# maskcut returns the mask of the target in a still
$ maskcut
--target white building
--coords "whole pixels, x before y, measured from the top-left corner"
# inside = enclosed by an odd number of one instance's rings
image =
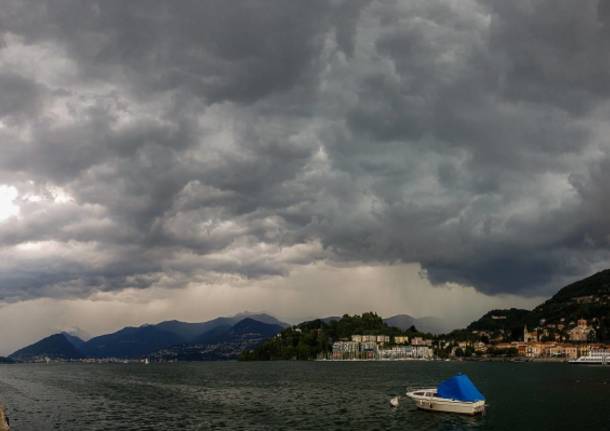
[[[380,344],[386,344],[390,342],[390,337],[385,335],[377,335],[376,338],[376,342]]]
[[[333,353],[337,352],[342,353],[347,353],[358,352],[359,348],[359,343],[351,341],[338,341],[333,343]]]
[[[407,344],[409,340],[410,339],[406,336],[395,336],[394,339],[394,343],[397,344]]]

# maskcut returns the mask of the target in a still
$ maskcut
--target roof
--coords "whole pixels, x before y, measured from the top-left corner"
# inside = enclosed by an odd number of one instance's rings
[[[486,399],[467,376],[463,374],[459,374],[440,383],[437,388],[437,395],[443,398],[453,399],[468,402],[484,401]]]

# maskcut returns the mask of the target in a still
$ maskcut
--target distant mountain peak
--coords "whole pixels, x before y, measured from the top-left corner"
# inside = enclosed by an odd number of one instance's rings
[[[244,311],[234,315],[233,317],[240,320],[243,318],[250,318],[258,321],[263,323],[279,325],[279,326],[286,327],[290,326],[288,323],[280,321],[280,320],[269,314],[264,312],[255,313],[255,312]]]
[[[78,327],[73,327],[62,330],[62,333],[75,337],[79,338],[80,340],[85,341],[86,341],[93,337],[89,334],[89,333],[82,329]]]
[[[11,358],[18,360],[27,360],[38,359],[47,357],[53,359],[75,359],[83,357],[82,352],[69,339],[70,335],[63,333],[57,333],[44,338],[33,344],[18,350],[10,355]]]

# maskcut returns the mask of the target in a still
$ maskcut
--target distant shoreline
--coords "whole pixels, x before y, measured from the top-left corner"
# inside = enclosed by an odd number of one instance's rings
[[[569,364],[569,361],[565,359],[545,358],[510,359],[506,358],[495,358],[473,359],[469,358],[467,359],[452,359],[448,360],[444,359],[309,359],[305,360],[291,359],[256,360],[242,361],[237,360],[195,361],[151,362],[150,365],[188,364],[194,364],[198,363],[202,364],[234,362],[301,362],[342,363],[377,362],[383,363],[390,362],[410,362],[441,363],[445,362],[456,363],[480,363],[484,362],[505,363],[554,363]],[[10,364],[0,364],[9,366],[28,365],[79,365],[137,365],[142,364],[138,361],[122,362],[96,362],[74,361],[53,361],[48,363],[40,362],[18,362]],[[589,365],[598,365],[596,364],[586,364]]]
[[[453,359],[445,360],[447,359],[412,359],[407,359],[314,359],[315,362],[491,362],[514,363],[536,362],[541,363],[569,363],[568,359],[562,358],[520,358],[516,359],[510,358],[475,358]],[[269,361],[259,361],[262,362],[271,362]]]

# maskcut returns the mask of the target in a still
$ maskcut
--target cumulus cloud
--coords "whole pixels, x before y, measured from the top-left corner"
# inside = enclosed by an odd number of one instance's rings
[[[610,12],[603,1],[496,0],[263,1],[44,1],[0,0],[0,190],[18,194],[3,200],[19,208],[0,219],[0,301],[15,301],[40,297],[73,298],[129,288],[184,287],[193,282],[212,283],[221,276],[252,280],[288,275],[302,266],[322,261],[332,265],[420,263],[433,283],[456,282],[490,294],[547,295],[562,283],[607,265],[610,236],[607,183],[610,150],[607,135]]]

